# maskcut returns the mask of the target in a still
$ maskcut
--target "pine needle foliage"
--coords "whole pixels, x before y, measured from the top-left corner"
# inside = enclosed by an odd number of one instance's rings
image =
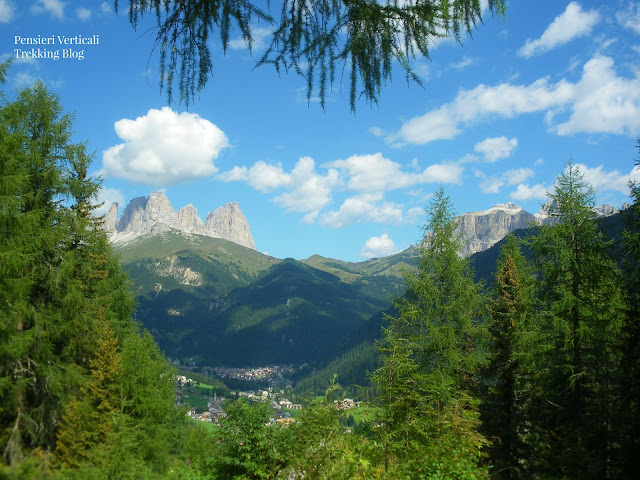
[[[418,57],[429,58],[430,49],[439,38],[452,37],[460,43],[463,31],[470,33],[482,19],[481,0],[395,0],[384,2],[373,0],[281,0],[279,17],[275,18],[250,0],[129,0],[129,21],[135,29],[146,15],[156,14],[155,48],[160,49],[161,89],[166,86],[169,102],[173,100],[173,83],[179,86],[179,101],[188,104],[202,91],[213,69],[212,49],[208,43],[214,35],[218,35],[221,48],[226,52],[233,30],[236,28],[251,52],[253,45],[253,30],[259,22],[265,22],[273,29],[269,47],[256,65],[272,64],[278,73],[291,71],[305,78],[309,102],[315,92],[324,110],[327,95],[338,78],[348,77],[350,109],[355,113],[357,100],[361,97],[373,105],[379,102],[382,84],[391,79],[394,61],[399,64],[408,79],[422,85],[410,64]],[[489,11],[503,17],[507,6],[505,0],[488,0]],[[116,12],[120,1],[114,0]]]

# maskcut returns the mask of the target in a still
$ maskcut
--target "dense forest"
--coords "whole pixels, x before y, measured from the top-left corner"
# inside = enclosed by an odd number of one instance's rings
[[[373,391],[355,412],[338,408],[342,390],[335,380],[327,381],[325,397],[310,399],[294,423],[274,423],[269,404],[239,400],[225,402],[227,416],[215,425],[192,421],[175,402],[174,372],[150,335],[135,322],[135,301],[128,282],[93,212],[101,181],[87,176],[92,158],[83,143],[72,143],[73,115],[65,114],[59,99],[39,82],[0,102],[0,478],[139,479],[480,479],[484,478],[595,479],[635,478],[640,468],[640,184],[629,185],[633,204],[625,212],[625,228],[618,243],[606,240],[593,213],[594,192],[571,162],[558,177],[548,211],[557,221],[541,227],[524,240],[533,260],[524,259],[521,241],[511,236],[503,246],[490,289],[476,281],[469,260],[461,257],[452,204],[441,188],[429,204],[424,241],[417,247],[418,270],[406,272],[408,290],[385,321],[378,368],[371,376]],[[0,79],[5,80],[10,64],[0,64]]]

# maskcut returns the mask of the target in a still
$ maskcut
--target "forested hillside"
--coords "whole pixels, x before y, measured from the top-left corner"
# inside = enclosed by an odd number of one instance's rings
[[[404,252],[393,257],[357,263],[341,262],[316,256],[303,261],[288,259],[280,260],[225,240],[196,235],[185,236],[177,232],[167,232],[124,245],[115,245],[124,267],[132,280],[138,301],[137,318],[150,330],[165,353],[172,358],[195,362],[199,365],[245,366],[326,362],[336,356],[349,336],[355,334],[371,317],[390,305],[393,298],[402,294],[405,284],[400,271],[411,259],[410,254]]]
[[[592,210],[594,194],[577,167],[569,163],[557,179],[548,213],[557,219],[525,239],[530,258],[523,256],[521,243],[511,236],[502,246],[490,288],[477,281],[469,260],[462,257],[451,202],[441,187],[429,202],[427,231],[431,232],[417,249],[417,269],[404,273],[408,289],[385,319],[379,362],[371,378],[375,391],[361,404],[343,401],[339,385],[329,381],[323,397],[306,403],[295,420],[276,422],[269,403],[242,399],[227,400],[218,424],[195,422],[174,404],[176,383],[171,369],[151,335],[133,321],[135,306],[129,283],[93,213],[100,182],[88,176],[91,159],[82,143],[72,143],[72,115],[65,114],[60,101],[39,82],[0,103],[0,477],[12,479],[456,479],[519,478],[632,479],[639,470],[640,408],[640,184],[630,185],[633,204],[625,213],[620,245],[608,241]],[[317,280],[350,292],[337,276],[297,262],[282,261],[244,291],[249,299],[261,288],[278,306],[286,298],[277,285],[310,289]],[[0,64],[0,79],[4,81],[10,64]]]

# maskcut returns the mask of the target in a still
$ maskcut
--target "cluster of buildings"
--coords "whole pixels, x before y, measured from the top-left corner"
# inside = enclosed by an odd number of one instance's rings
[[[252,367],[241,368],[221,367],[203,367],[203,374],[209,371],[219,377],[237,379],[248,381],[260,381],[269,380],[273,382],[278,380],[282,380],[285,374],[294,372],[297,367],[290,365],[276,365],[274,366]]]

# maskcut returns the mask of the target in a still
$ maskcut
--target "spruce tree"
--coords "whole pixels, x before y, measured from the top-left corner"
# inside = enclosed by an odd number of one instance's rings
[[[623,233],[623,242],[626,252],[623,264],[623,270],[625,282],[626,312],[622,335],[622,357],[620,367],[620,411],[618,417],[622,451],[621,458],[622,471],[625,478],[633,478],[640,470],[640,183],[633,181],[630,185],[632,204],[624,213],[624,219],[625,229]],[[640,168],[640,158],[636,163],[636,168]],[[640,138],[637,145],[640,153]]]
[[[618,366],[619,357],[616,345],[620,335],[620,313],[622,308],[619,271],[609,252],[610,246],[597,226],[594,208],[595,194],[577,167],[569,163],[563,173],[558,176],[554,192],[549,195],[548,212],[553,221],[542,226],[531,243],[539,276],[540,330],[544,340],[541,344],[543,350],[538,370],[547,374],[540,380],[544,388],[536,417],[539,424],[547,433],[541,468],[551,475],[567,475],[577,478],[608,478],[614,440],[611,436],[614,374]]]
[[[374,381],[380,390],[380,402],[383,408],[384,441],[388,468],[401,478],[414,478],[419,474],[429,477],[439,471],[444,477],[467,478],[484,478],[486,471],[479,467],[480,451],[486,440],[478,433],[477,399],[475,393],[478,369],[485,359],[485,351],[479,346],[485,333],[480,320],[482,308],[480,285],[476,284],[468,260],[460,256],[461,246],[455,227],[454,213],[450,200],[439,188],[428,208],[429,221],[425,229],[424,241],[418,248],[418,271],[406,273],[408,288],[406,296],[397,301],[398,317],[389,318],[389,327],[385,329],[382,365],[375,373]]]
[[[525,478],[523,462],[528,456],[525,446],[525,436],[530,418],[529,405],[533,376],[531,335],[534,305],[534,279],[515,236],[510,233],[501,249],[495,273],[495,280],[488,306],[490,340],[489,344],[490,360],[485,370],[487,389],[482,407],[482,430],[491,442],[489,450],[492,463],[493,476],[506,479]]]

